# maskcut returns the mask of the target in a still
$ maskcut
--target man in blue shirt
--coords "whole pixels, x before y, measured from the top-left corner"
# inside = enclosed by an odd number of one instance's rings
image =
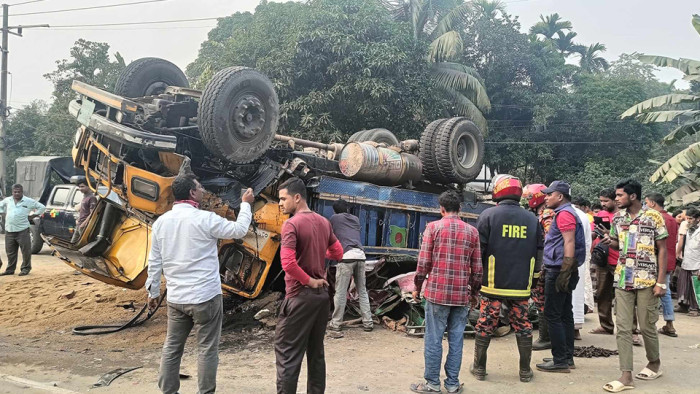
[[[12,186],[12,196],[6,198],[0,202],[0,213],[5,213],[5,247],[8,260],[8,265],[5,271],[1,275],[13,275],[16,268],[19,248],[22,252],[22,263],[19,276],[27,275],[31,269],[31,252],[30,221],[41,214],[46,210],[44,205],[30,198],[23,195],[23,187],[20,183]]]

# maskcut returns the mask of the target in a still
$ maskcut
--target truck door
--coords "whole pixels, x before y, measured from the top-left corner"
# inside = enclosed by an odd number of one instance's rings
[[[48,201],[46,210],[42,216],[41,222],[42,224],[42,232],[47,235],[58,236],[62,238],[66,238],[65,231],[61,223],[65,217],[67,208],[69,207],[72,195],[72,186],[56,186],[52,192]],[[70,234],[67,238],[70,239]]]
[[[83,195],[78,188],[74,188],[71,200],[70,206],[67,210],[62,221],[62,235],[57,235],[60,237],[68,237],[65,239],[72,239],[72,236],[77,225],[77,221],[79,216],[80,205],[84,196]]]

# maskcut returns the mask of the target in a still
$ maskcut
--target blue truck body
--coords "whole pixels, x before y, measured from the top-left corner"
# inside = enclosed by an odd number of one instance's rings
[[[352,213],[360,218],[361,238],[367,254],[371,256],[396,255],[417,256],[421,241],[421,237],[427,223],[440,218],[438,194],[412,190],[383,186],[331,177],[321,177],[309,183],[312,194],[310,208],[329,219],[333,214],[333,202],[340,198],[347,200],[352,206]],[[460,216],[466,221],[474,225],[480,213],[493,205],[489,203],[468,201],[463,201]]]

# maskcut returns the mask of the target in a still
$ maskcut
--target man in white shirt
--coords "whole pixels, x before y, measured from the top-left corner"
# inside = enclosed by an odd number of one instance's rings
[[[690,316],[696,317],[700,315],[697,299],[693,285],[693,277],[700,275],[700,228],[697,226],[700,221],[700,210],[694,207],[689,207],[686,212],[686,221],[688,224],[681,270],[679,271],[677,288],[678,302],[678,307],[675,311],[679,313],[686,313]]]
[[[194,326],[197,335],[198,351],[198,383],[199,393],[214,393],[216,388],[216,376],[218,364],[218,348],[221,332],[223,309],[217,245],[219,239],[241,239],[247,234],[251,219],[251,205],[254,201],[252,189],[248,189],[243,195],[237,220],[232,222],[211,212],[198,209],[204,190],[200,183],[192,176],[180,176],[175,179],[172,185],[175,202],[173,208],[157,219],[152,228],[153,233],[148,263],[148,278],[145,285],[149,295],[149,309],[154,310],[160,297],[161,273],[165,276],[168,293],[168,323],[166,340],[163,347],[159,378],[159,387],[164,394],[177,393],[180,387],[179,372],[180,364],[186,340]]]
[[[593,299],[592,282],[590,274],[590,266],[592,237],[591,224],[587,215],[584,211],[575,206],[574,207],[577,215],[581,221],[583,228],[586,245],[586,256],[584,264],[578,267],[579,275],[583,282],[583,286],[580,285],[575,288],[572,294],[572,300],[574,316],[574,326],[575,330],[574,339],[581,339],[580,331],[584,323],[585,305],[589,305],[592,310]]]

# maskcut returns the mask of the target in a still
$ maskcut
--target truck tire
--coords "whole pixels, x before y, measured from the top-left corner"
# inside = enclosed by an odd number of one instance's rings
[[[204,144],[213,154],[235,164],[244,164],[254,161],[267,151],[275,135],[278,123],[279,107],[278,97],[271,82],[265,75],[246,67],[231,67],[218,72],[207,85],[203,91],[198,110],[199,130]]]
[[[435,154],[438,170],[444,182],[464,184],[474,180],[481,172],[484,156],[484,141],[482,133],[474,123],[466,118],[451,118],[440,126],[435,136]]]
[[[425,178],[434,182],[442,182],[442,180],[437,165],[434,146],[435,144],[435,135],[440,125],[447,121],[447,119],[439,119],[430,123],[423,132],[420,139],[419,150],[419,158],[423,167],[423,174]]]
[[[369,141],[386,144],[388,146],[398,146],[400,142],[396,136],[390,131],[386,129],[380,128],[376,128],[374,129],[364,130],[354,134],[348,139],[348,142],[364,142]]]
[[[189,87],[188,81],[184,73],[174,64],[163,59],[149,57],[139,59],[132,62],[122,71],[117,80],[114,91],[115,94],[129,98],[156,95],[163,93],[167,86]]]
[[[38,254],[41,250],[43,246],[43,240],[40,235],[40,231],[38,225],[30,225],[30,231],[31,253],[34,254]]]
[[[355,133],[348,138],[347,143],[356,142],[360,142],[364,141],[364,135],[370,130],[362,130],[360,131]]]

